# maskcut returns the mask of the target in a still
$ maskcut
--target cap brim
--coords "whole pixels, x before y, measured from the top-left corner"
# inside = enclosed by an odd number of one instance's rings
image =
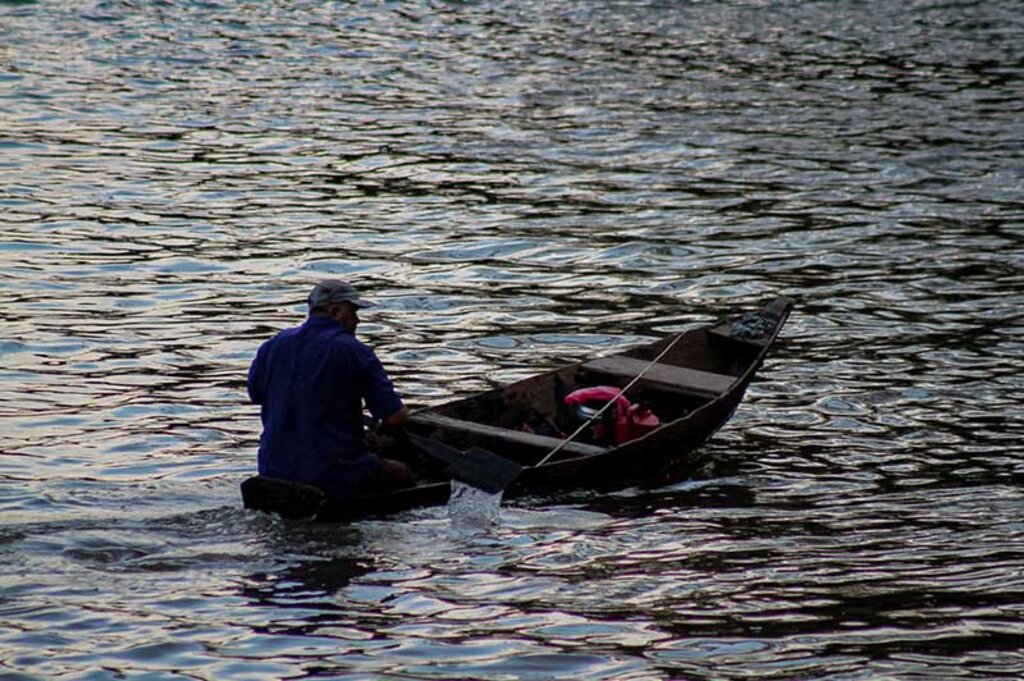
[[[358,308],[368,308],[375,307],[377,303],[361,298],[354,298],[347,301],[353,304]]]

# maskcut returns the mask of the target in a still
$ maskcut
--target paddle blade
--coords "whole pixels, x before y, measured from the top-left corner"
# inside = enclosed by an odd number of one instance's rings
[[[491,494],[501,492],[516,479],[524,468],[518,464],[479,447],[472,447],[464,452],[445,443],[409,433],[409,440],[413,445],[430,455],[448,464],[453,478],[462,482]]]
[[[472,486],[494,494],[502,491],[517,478],[524,468],[518,464],[479,447],[472,447],[467,450],[454,477]]]

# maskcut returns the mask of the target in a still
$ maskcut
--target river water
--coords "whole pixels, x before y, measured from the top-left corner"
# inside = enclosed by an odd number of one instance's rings
[[[44,0],[0,3],[0,675],[4,678],[669,679],[983,679],[1024,677],[1024,377],[1024,9],[1020,2],[717,0],[686,2],[169,2]],[[780,345],[734,418],[709,445],[717,463],[693,481],[602,496],[584,493],[505,503],[496,524],[455,523],[441,507],[342,526],[301,526],[242,510],[236,485],[253,469],[259,417],[245,399],[244,372],[261,339],[302,319],[308,287],[323,276],[352,279],[381,304],[361,326],[413,406],[423,406],[712,319],[782,292],[798,300]]]

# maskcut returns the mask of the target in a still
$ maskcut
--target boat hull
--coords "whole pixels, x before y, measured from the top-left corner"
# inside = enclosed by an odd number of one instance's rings
[[[542,494],[565,489],[609,489],[639,482],[658,484],[690,477],[709,462],[703,445],[736,413],[750,384],[777,341],[794,303],[788,297],[778,297],[752,313],[730,318],[613,355],[556,369],[491,391],[415,412],[406,425],[407,431],[461,448],[480,447],[512,459],[525,468],[504,493],[508,497]],[[555,437],[532,432],[522,414],[542,417],[547,423],[567,425],[569,417],[562,401],[568,392],[596,382],[628,387],[666,416],[657,428],[623,444],[572,442],[567,446],[559,445],[565,437],[560,430]],[[444,468],[427,467],[422,483],[385,494],[357,496],[342,504],[326,504],[319,509],[315,519],[329,522],[447,503],[452,484]],[[422,458],[407,450],[394,455],[423,464]]]

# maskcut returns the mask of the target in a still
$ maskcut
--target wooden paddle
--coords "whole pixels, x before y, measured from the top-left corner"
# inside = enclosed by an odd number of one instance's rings
[[[464,451],[442,442],[411,433],[406,433],[409,443],[429,455],[448,464],[453,478],[491,494],[495,494],[502,491],[517,478],[524,468],[520,465],[479,447],[472,447]]]

